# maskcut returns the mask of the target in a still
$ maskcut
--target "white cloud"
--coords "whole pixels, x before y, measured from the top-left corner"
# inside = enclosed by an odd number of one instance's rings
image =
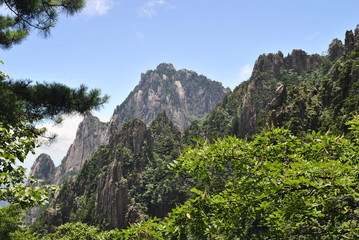
[[[168,5],[166,1],[164,0],[151,0],[143,4],[139,10],[139,15],[142,16],[151,17],[156,13],[156,9],[159,7],[163,6]]]
[[[56,141],[48,145],[43,145],[35,150],[36,154],[34,155],[28,155],[23,165],[28,169],[28,173],[32,165],[35,160],[41,153],[45,153],[51,156],[56,166],[60,164],[62,159],[65,157],[70,146],[73,142],[75,138],[77,129],[79,124],[84,118],[81,116],[76,115],[70,116],[65,118],[63,122],[59,125],[55,125],[51,122],[46,123],[38,127],[47,127],[48,133],[52,133],[57,134]]]
[[[248,80],[252,73],[252,69],[253,67],[249,64],[244,64],[246,65],[242,66],[239,72],[238,77],[239,81],[243,81]]]
[[[77,115],[71,115],[64,118],[63,122],[60,124],[54,125],[53,122],[48,122],[38,126],[39,128],[44,127],[46,128],[48,133],[57,135],[55,142],[49,144],[45,144],[35,150],[35,155],[29,154],[24,162],[23,166],[27,168],[27,173],[29,173],[32,165],[38,156],[43,153],[49,154],[56,166],[60,165],[61,161],[65,157],[70,146],[73,142],[76,136],[76,134],[79,124],[83,121],[83,116]],[[112,115],[99,115],[98,118],[103,122],[109,122]]]
[[[87,0],[85,10],[84,8],[84,13],[91,16],[101,16],[107,14],[110,9],[114,7],[114,0]]]

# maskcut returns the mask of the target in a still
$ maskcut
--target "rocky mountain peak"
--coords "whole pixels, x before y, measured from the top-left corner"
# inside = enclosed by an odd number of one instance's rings
[[[355,40],[358,41],[359,41],[359,23],[356,27],[354,34],[355,32]]]
[[[141,75],[141,81],[130,94],[122,104],[116,107],[112,119],[120,128],[124,123],[134,117],[143,120],[146,124],[150,124],[157,115],[164,111],[172,122],[183,132],[194,119],[201,119],[214,108],[217,103],[229,92],[218,82],[213,81],[195,72],[184,69],[177,71],[172,64],[162,63],[154,70],[150,70]]]
[[[295,71],[299,73],[301,73],[305,71],[309,71],[316,60],[319,60],[319,54],[317,59],[314,58],[318,55],[308,55],[305,51],[297,49],[294,49],[291,54],[286,57],[285,62],[289,67],[289,69],[293,69]]]
[[[333,61],[337,59],[341,56],[343,55],[344,51],[344,46],[341,40],[340,40],[336,38],[336,39],[333,40],[329,46],[328,52],[328,56],[331,61]]]
[[[151,133],[147,128],[145,123],[138,119],[134,118],[124,124],[120,132],[119,133],[119,142],[125,145],[125,147],[131,150],[132,151],[137,153],[141,152],[142,147],[145,141],[149,143],[150,143]]]
[[[31,177],[45,181],[44,184],[46,184],[50,183],[51,179],[52,176],[55,169],[55,166],[53,161],[49,155],[43,153],[37,157],[34,163],[31,168],[29,176]]]
[[[214,107],[230,90],[226,89],[218,82],[213,81],[195,72],[184,69],[177,71],[171,63],[160,63],[155,70],[150,70],[142,74],[140,82],[121,105],[117,106],[109,123],[103,123],[96,117],[88,114],[79,125],[74,142],[70,147],[60,166],[55,169],[51,177],[53,184],[60,185],[66,179],[73,178],[83,166],[85,162],[98,148],[102,144],[109,143],[110,147],[114,147],[117,142],[120,141],[118,131],[126,122],[133,118],[141,119],[145,124],[149,125],[156,117],[160,113],[165,112],[169,119],[182,132],[188,127],[193,120],[204,118]],[[140,133],[147,134],[143,125],[137,122],[136,131],[140,134],[134,139],[129,138],[127,142],[132,142],[135,150],[146,137]],[[130,133],[121,135],[130,137]],[[136,125],[136,120],[131,122]]]
[[[262,77],[265,72],[268,76],[271,75],[276,78],[280,78],[282,69],[291,69],[299,74],[317,69],[323,63],[321,58],[319,54],[308,55],[305,51],[298,49],[294,49],[291,53],[284,57],[282,52],[280,51],[274,55],[273,53],[260,55],[255,64],[253,69],[252,78],[254,82],[253,84],[258,85],[257,81],[267,79]]]
[[[142,73],[140,82],[138,86],[143,87],[149,84],[156,83],[154,82],[164,81],[172,79],[173,81],[173,76],[176,72],[176,70],[173,64],[167,63],[162,63],[157,66],[155,70],[149,70],[145,73]]]
[[[280,68],[283,65],[284,59],[283,53],[279,50],[278,53],[274,54],[273,53],[260,55],[255,63],[253,70],[252,77],[253,79],[257,79],[264,71],[269,72],[272,74],[277,75],[279,74]]]
[[[353,50],[355,41],[354,34],[352,30],[348,30],[350,31],[346,31],[345,38],[345,55],[348,56],[352,50]]]
[[[161,72],[172,71],[176,71],[175,66],[174,68],[173,64],[169,63],[162,63],[158,65],[156,69],[157,71]]]
[[[77,130],[75,139],[73,143],[70,147],[67,154],[63,160],[60,166],[56,168],[54,179],[54,184],[58,184],[67,178],[76,175],[79,170],[81,169],[85,161],[99,146],[107,141],[106,131],[108,127],[108,123],[103,123],[96,117],[88,113],[80,124]]]

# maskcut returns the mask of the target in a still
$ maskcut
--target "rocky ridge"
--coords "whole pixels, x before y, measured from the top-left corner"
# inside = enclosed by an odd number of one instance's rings
[[[64,180],[75,176],[82,167],[87,158],[102,144],[106,143],[107,139],[107,132],[109,124],[101,122],[98,118],[90,114],[89,114],[84,117],[83,121],[79,124],[74,142],[70,147],[68,151],[61,164],[55,169],[52,183],[56,185],[60,185]]]
[[[359,42],[359,24],[354,31],[347,31],[345,35],[345,43],[337,39],[333,40],[329,47],[327,56],[321,56],[317,54],[310,55],[301,50],[294,50],[285,57],[282,52],[260,55],[255,64],[252,75],[248,81],[242,83],[230,94],[225,97],[208,116],[202,125],[198,126],[199,130],[190,129],[194,132],[200,132],[202,137],[215,138],[231,135],[242,137],[250,136],[255,133],[272,124],[276,126],[283,126],[297,133],[304,131],[318,130],[325,131],[329,129],[333,131],[345,131],[344,124],[358,109],[357,105],[359,92],[358,91],[359,66],[358,62]]]
[[[107,144],[111,135],[110,133],[115,125],[115,129],[120,128],[126,122],[133,118],[137,118],[142,120],[148,125],[155,119],[158,114],[165,112],[169,118],[182,133],[188,127],[193,120],[198,120],[203,119],[230,90],[223,87],[219,82],[213,81],[193,71],[183,69],[178,71],[171,64],[161,63],[155,70],[151,70],[141,75],[141,79],[139,83],[121,105],[117,106],[109,123],[103,123],[96,117],[89,114],[84,119],[79,125],[74,142],[70,147],[60,166],[54,170],[53,175],[49,176],[52,180],[51,183],[57,185],[61,185],[64,180],[74,177],[82,167],[87,158],[102,144]]]
[[[187,196],[180,178],[175,173],[167,171],[167,165],[174,159],[178,157],[181,144],[181,133],[163,112],[147,127],[143,121],[136,119],[132,119],[123,125],[121,129],[110,136],[109,144],[101,147],[88,159],[75,180],[64,185],[55,200],[51,209],[45,212],[40,220],[40,225],[50,225],[49,229],[51,232],[51,226],[58,225],[71,221],[80,221],[103,226],[107,228],[120,228],[149,216],[164,217],[175,205],[184,201]],[[152,188],[144,193],[143,189]]]
[[[142,120],[147,124],[151,123],[159,113],[164,111],[172,122],[183,132],[190,124],[193,120],[202,119],[207,115],[224,96],[228,94],[230,90],[225,88],[218,82],[212,81],[204,76],[200,75],[193,71],[182,69],[178,71],[171,64],[161,63],[155,70],[151,70],[141,75],[141,80],[140,82],[121,105],[117,106],[113,114],[112,119],[119,127],[132,118],[137,118]]]
[[[44,180],[45,181],[40,184],[49,184],[52,182],[52,178],[55,170],[55,166],[53,161],[49,155],[43,153],[38,156],[35,161],[31,168],[29,175],[31,177],[38,179]]]
[[[203,124],[196,123],[188,127],[183,136],[189,139],[193,137],[201,137],[209,139],[236,135],[242,137],[248,137],[264,128],[273,126],[284,126],[299,134],[304,131],[320,130],[324,131],[345,128],[344,123],[358,110],[359,82],[359,26],[354,33],[350,30],[346,35],[345,44],[335,39],[330,46],[328,56],[310,55],[301,50],[294,50],[286,56],[281,53],[261,55],[256,62],[251,78],[247,81],[242,83],[230,94],[225,97],[206,118]],[[172,206],[182,202],[186,199],[186,182],[168,170],[167,165],[178,157],[183,147],[183,139],[181,134],[167,116],[167,112],[161,114],[148,125],[136,118],[122,124],[120,107],[115,110],[118,118],[113,117],[110,129],[109,143],[98,150],[86,161],[77,178],[63,187],[51,210],[46,213],[42,219],[43,223],[60,224],[70,221],[80,221],[101,226],[105,228],[120,228],[134,222],[153,216],[164,217],[170,210]],[[132,111],[136,105],[146,104],[145,99],[153,100],[152,109],[165,100],[171,103],[178,102],[181,98],[172,99],[169,95],[163,99],[153,93],[158,92],[168,83],[169,76],[176,76],[176,71],[171,66],[163,65],[158,69],[147,73],[149,77],[143,77],[138,89],[130,94],[132,98],[122,104]],[[145,87],[148,80],[159,84],[147,89]],[[181,96],[178,92],[170,96]],[[178,91],[178,84],[172,89]],[[122,126],[117,131],[117,124]],[[170,72],[161,75],[165,70]]]
[[[240,84],[232,93],[226,96],[220,104],[218,104],[212,113],[208,115],[203,125],[203,136],[210,138],[224,137],[230,135],[236,135],[240,137],[250,136],[259,130],[268,122],[270,106],[271,101],[276,97],[276,89],[282,85],[294,85],[299,84],[291,76],[303,76],[322,66],[323,60],[319,54],[309,55],[302,50],[293,50],[291,54],[284,56],[282,52],[274,54],[261,55],[255,63],[252,74],[249,80]]]

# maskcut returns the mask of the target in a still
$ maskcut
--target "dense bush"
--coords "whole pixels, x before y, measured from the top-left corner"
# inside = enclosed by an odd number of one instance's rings
[[[162,221],[156,219],[133,225],[120,233],[119,239],[141,238],[145,239],[336,239],[343,238],[354,239],[359,236],[359,209],[359,167],[359,148],[358,143],[359,117],[351,122],[352,137],[334,136],[329,134],[311,133],[302,138],[298,138],[285,129],[279,128],[257,134],[252,141],[243,140],[232,137],[217,141],[213,144],[202,143],[199,147],[194,147],[187,150],[183,157],[174,163],[174,167],[189,177],[197,180],[198,186],[192,189],[195,195],[183,205],[176,208]]]

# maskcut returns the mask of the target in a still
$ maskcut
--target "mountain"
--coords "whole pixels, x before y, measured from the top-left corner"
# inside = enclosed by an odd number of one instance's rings
[[[223,100],[206,119],[203,125],[204,135],[209,138],[214,138],[235,135],[242,137],[249,136],[260,130],[266,124],[270,122],[270,117],[271,105],[279,104],[272,101],[279,93],[290,86],[299,87],[303,85],[307,78],[311,78],[316,79],[313,74],[323,66],[323,58],[317,54],[311,55],[306,54],[303,50],[294,50],[285,57],[281,51],[275,54],[260,55],[254,66],[250,79],[236,87],[233,92],[227,96]]]
[[[52,178],[55,170],[55,166],[53,161],[49,155],[43,153],[38,156],[35,161],[31,168],[29,175],[31,177],[38,179],[44,180],[45,181],[41,183],[43,184],[50,184],[53,180]]]
[[[116,109],[108,130],[107,143],[103,145],[85,162],[76,179],[65,184],[50,209],[44,212],[35,225],[45,227],[52,231],[53,227],[70,221],[80,221],[109,229],[126,227],[128,224],[152,217],[165,217],[173,207],[184,202],[190,194],[190,189],[196,186],[196,182],[191,181],[167,167],[180,156],[184,148],[193,143],[191,139],[195,137],[210,141],[214,139],[234,135],[250,139],[253,134],[267,128],[275,126],[289,128],[299,136],[305,132],[320,131],[345,132],[347,127],[344,123],[359,111],[359,25],[355,31],[347,31],[344,43],[335,38],[329,46],[328,55],[324,56],[316,54],[310,55],[302,50],[294,50],[286,56],[281,52],[259,56],[249,80],[242,83],[231,93],[225,96],[205,118],[203,122],[195,121],[189,126],[180,128],[178,114],[170,115],[181,102],[189,103],[191,98],[180,91],[175,77],[183,70],[177,71],[169,64],[161,64],[158,68],[143,75],[140,83],[125,102]],[[126,113],[142,114],[135,109],[142,105],[154,111],[164,102],[168,103],[172,108],[166,109],[151,120],[127,119],[122,116]],[[143,114],[144,118],[153,114],[145,109]],[[191,113],[188,109],[182,112],[184,117]],[[154,84],[147,89],[147,82]],[[170,96],[162,90],[167,88]],[[185,83],[181,82],[185,92]],[[222,181],[213,184],[224,184]],[[198,106],[206,105],[199,102]]]
[[[117,106],[113,114],[112,119],[119,127],[132,118],[137,118],[142,120],[147,124],[151,123],[159,113],[164,111],[172,122],[183,132],[190,124],[194,120],[199,120],[204,118],[224,96],[228,94],[230,90],[224,88],[219,82],[213,81],[202,75],[198,75],[196,72],[183,69],[177,71],[172,64],[161,63],[155,70],[151,70],[141,75],[141,80],[140,82],[121,105]]]
[[[60,185],[63,181],[67,179],[75,176],[82,167],[87,158],[102,144],[106,142],[106,137],[109,123],[105,123],[101,122],[98,118],[90,114],[85,116],[83,121],[79,124],[74,141],[70,147],[66,155],[59,166],[55,169],[52,183],[56,185]]]
[[[143,121],[134,118],[124,124],[121,129],[116,131],[116,126],[112,125],[113,130],[109,140],[109,144],[101,147],[87,160],[74,181],[65,183],[54,202],[52,208],[44,213],[34,226],[47,227],[51,231],[53,227],[70,221],[79,221],[99,225],[106,228],[119,228],[124,227],[131,223],[144,219],[148,216],[164,217],[173,208],[178,204],[183,203],[188,196],[183,178],[174,172],[167,169],[168,164],[178,157],[182,148],[181,143],[181,134],[177,128],[169,119],[165,113],[160,113],[148,128]]]
[[[315,130],[325,131],[330,130],[336,134],[346,130],[345,123],[358,111],[359,93],[359,58],[359,25],[355,31],[347,31],[344,44],[335,38],[329,46],[327,57],[316,54],[310,55],[301,50],[294,50],[285,57],[281,52],[274,54],[261,55],[256,62],[250,79],[236,87],[233,92],[225,97],[207,117],[202,125],[190,127],[189,131],[210,139],[232,135],[243,137],[249,136],[273,125],[286,127],[296,133]]]
[[[52,184],[55,171],[55,165],[53,161],[49,155],[43,153],[38,156],[35,161],[31,168],[29,175],[29,177],[42,180],[42,182],[33,183],[29,178],[26,184],[27,185],[31,185],[40,187],[48,184]],[[31,208],[26,212],[26,216],[24,218],[25,222],[29,224],[33,223],[41,208],[38,206],[36,206]]]
[[[171,64],[161,63],[155,70],[151,70],[141,75],[140,82],[124,101],[123,103],[116,107],[110,122],[114,122],[119,128],[127,121],[133,118],[137,118],[142,120],[147,124],[151,123],[159,113],[165,112],[169,118],[182,133],[188,127],[193,120],[202,120],[230,90],[223,87],[219,82],[213,81],[193,71],[183,69],[178,71]],[[102,144],[107,144],[110,130],[110,123],[103,123],[96,117],[88,114],[80,124],[77,130],[75,139],[61,163],[53,172],[53,176],[48,177],[52,179],[51,183],[57,185],[61,185],[66,179],[73,178],[79,171],[88,157]]]

